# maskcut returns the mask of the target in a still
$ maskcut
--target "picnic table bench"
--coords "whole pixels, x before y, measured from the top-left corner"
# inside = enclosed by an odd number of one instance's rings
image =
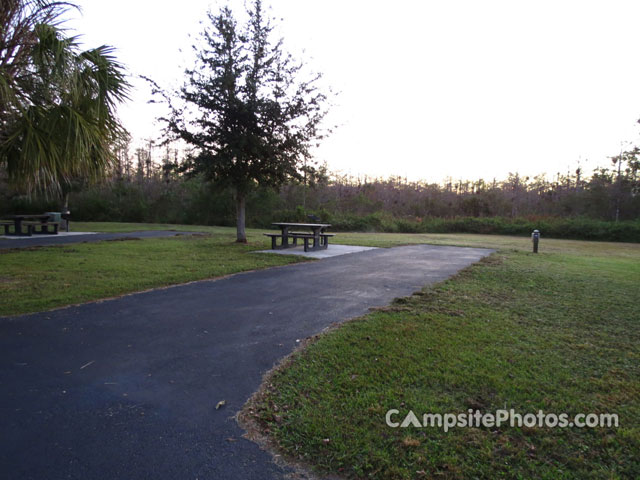
[[[302,223],[276,222],[271,224],[280,228],[281,233],[265,233],[264,235],[270,237],[272,242],[272,249],[277,250],[297,247],[297,239],[302,239],[304,243],[304,251],[306,252],[327,249],[329,244],[329,238],[335,236],[335,234],[326,233],[325,230],[331,226],[330,224],[316,223]],[[294,231],[291,229],[306,229],[312,231]],[[279,238],[281,243],[276,242]]]
[[[7,215],[0,223],[4,228],[5,235],[26,236],[32,236],[32,234],[58,234],[59,222],[50,221],[50,214],[41,214],[37,215]],[[13,232],[10,231],[13,225]]]

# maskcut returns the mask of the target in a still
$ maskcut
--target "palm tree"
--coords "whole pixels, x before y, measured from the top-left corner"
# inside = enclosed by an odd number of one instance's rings
[[[125,132],[115,114],[116,105],[126,99],[129,87],[123,68],[113,56],[113,49],[107,46],[81,51],[76,37],[66,37],[60,27],[60,16],[74,6],[68,3],[45,0],[3,0],[0,9],[0,166],[5,168],[10,182],[28,193],[39,191],[58,194],[76,178],[97,179],[112,165],[115,159],[114,144]]]

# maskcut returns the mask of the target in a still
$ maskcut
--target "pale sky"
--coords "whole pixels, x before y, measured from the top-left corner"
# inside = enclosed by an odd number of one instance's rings
[[[582,1],[394,0],[264,0],[280,22],[286,48],[325,76],[324,81],[338,93],[326,125],[340,125],[315,153],[316,160],[327,163],[331,170],[357,175],[382,176],[397,175],[437,182],[450,175],[453,179],[505,178],[509,171],[530,175],[574,171],[579,160],[587,173],[621,150],[621,142],[640,143],[640,70],[637,22],[640,17],[640,1]],[[83,13],[68,23],[88,47],[108,44],[117,47],[117,55],[133,75],[144,74],[164,86],[180,86],[193,40],[201,30],[209,4],[215,11],[221,3],[202,0],[79,0]],[[135,80],[132,101],[118,110],[123,122],[137,140],[157,135],[159,128],[153,121],[159,112],[147,103],[149,96],[144,84]],[[244,0],[230,0],[232,7],[242,9]]]

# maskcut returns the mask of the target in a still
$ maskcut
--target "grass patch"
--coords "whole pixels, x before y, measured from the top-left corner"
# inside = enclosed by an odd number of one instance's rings
[[[302,257],[277,255],[251,254],[252,251],[269,248],[267,243],[259,233],[253,232],[248,235],[249,244],[243,245],[234,243],[234,232],[221,232],[202,236],[187,236],[154,239],[107,241],[92,243],[83,243],[15,250],[0,250],[0,316],[39,311],[72,304],[110,297],[157,287],[222,276],[244,271],[288,264],[300,261]]]
[[[457,277],[339,327],[291,356],[267,381],[264,388],[245,409],[288,457],[305,462],[324,472],[338,473],[349,478],[400,479],[429,478],[462,479],[627,479],[640,477],[640,368],[640,338],[637,309],[640,280],[640,247],[580,242],[545,241],[545,253],[536,255],[514,248],[513,239],[503,238],[501,252],[463,271]],[[506,407],[521,413],[618,413],[620,428],[457,428],[446,433],[436,428],[389,428],[384,421],[387,409],[398,408],[400,420],[412,409],[421,419],[423,413],[463,413],[471,409],[490,413]],[[477,235],[442,239],[465,244],[485,241]]]
[[[361,232],[338,232],[332,243],[351,245],[382,247],[391,247],[400,245],[421,244],[449,245],[508,249],[526,252],[531,251],[531,241],[529,237],[497,235],[467,234],[463,233],[452,234],[442,233],[383,233]],[[540,252],[575,253],[581,255],[625,255],[633,257],[637,254],[639,245],[635,243],[605,242],[590,242],[561,239],[551,239],[543,237],[540,244]],[[129,232],[145,230],[171,230],[205,232],[217,235],[226,235],[232,240],[235,236],[235,227],[222,227],[164,224],[101,222],[72,222],[73,231],[114,232]],[[273,232],[273,230],[260,229],[248,229],[249,240],[261,241],[260,233]],[[264,245],[269,246],[268,240]]]
[[[89,232],[114,233],[119,232],[129,232],[151,230],[165,230],[188,231],[192,231],[231,235],[235,233],[235,228],[229,227],[218,227],[191,225],[165,224],[147,223],[107,222],[71,222],[71,230],[78,232],[84,231]]]

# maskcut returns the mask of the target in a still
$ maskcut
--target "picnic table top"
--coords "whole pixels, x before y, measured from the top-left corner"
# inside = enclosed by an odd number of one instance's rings
[[[290,226],[301,227],[309,228],[322,227],[329,227],[332,225],[331,224],[309,223],[301,223],[279,222],[275,222],[271,224],[274,225],[282,227]]]

